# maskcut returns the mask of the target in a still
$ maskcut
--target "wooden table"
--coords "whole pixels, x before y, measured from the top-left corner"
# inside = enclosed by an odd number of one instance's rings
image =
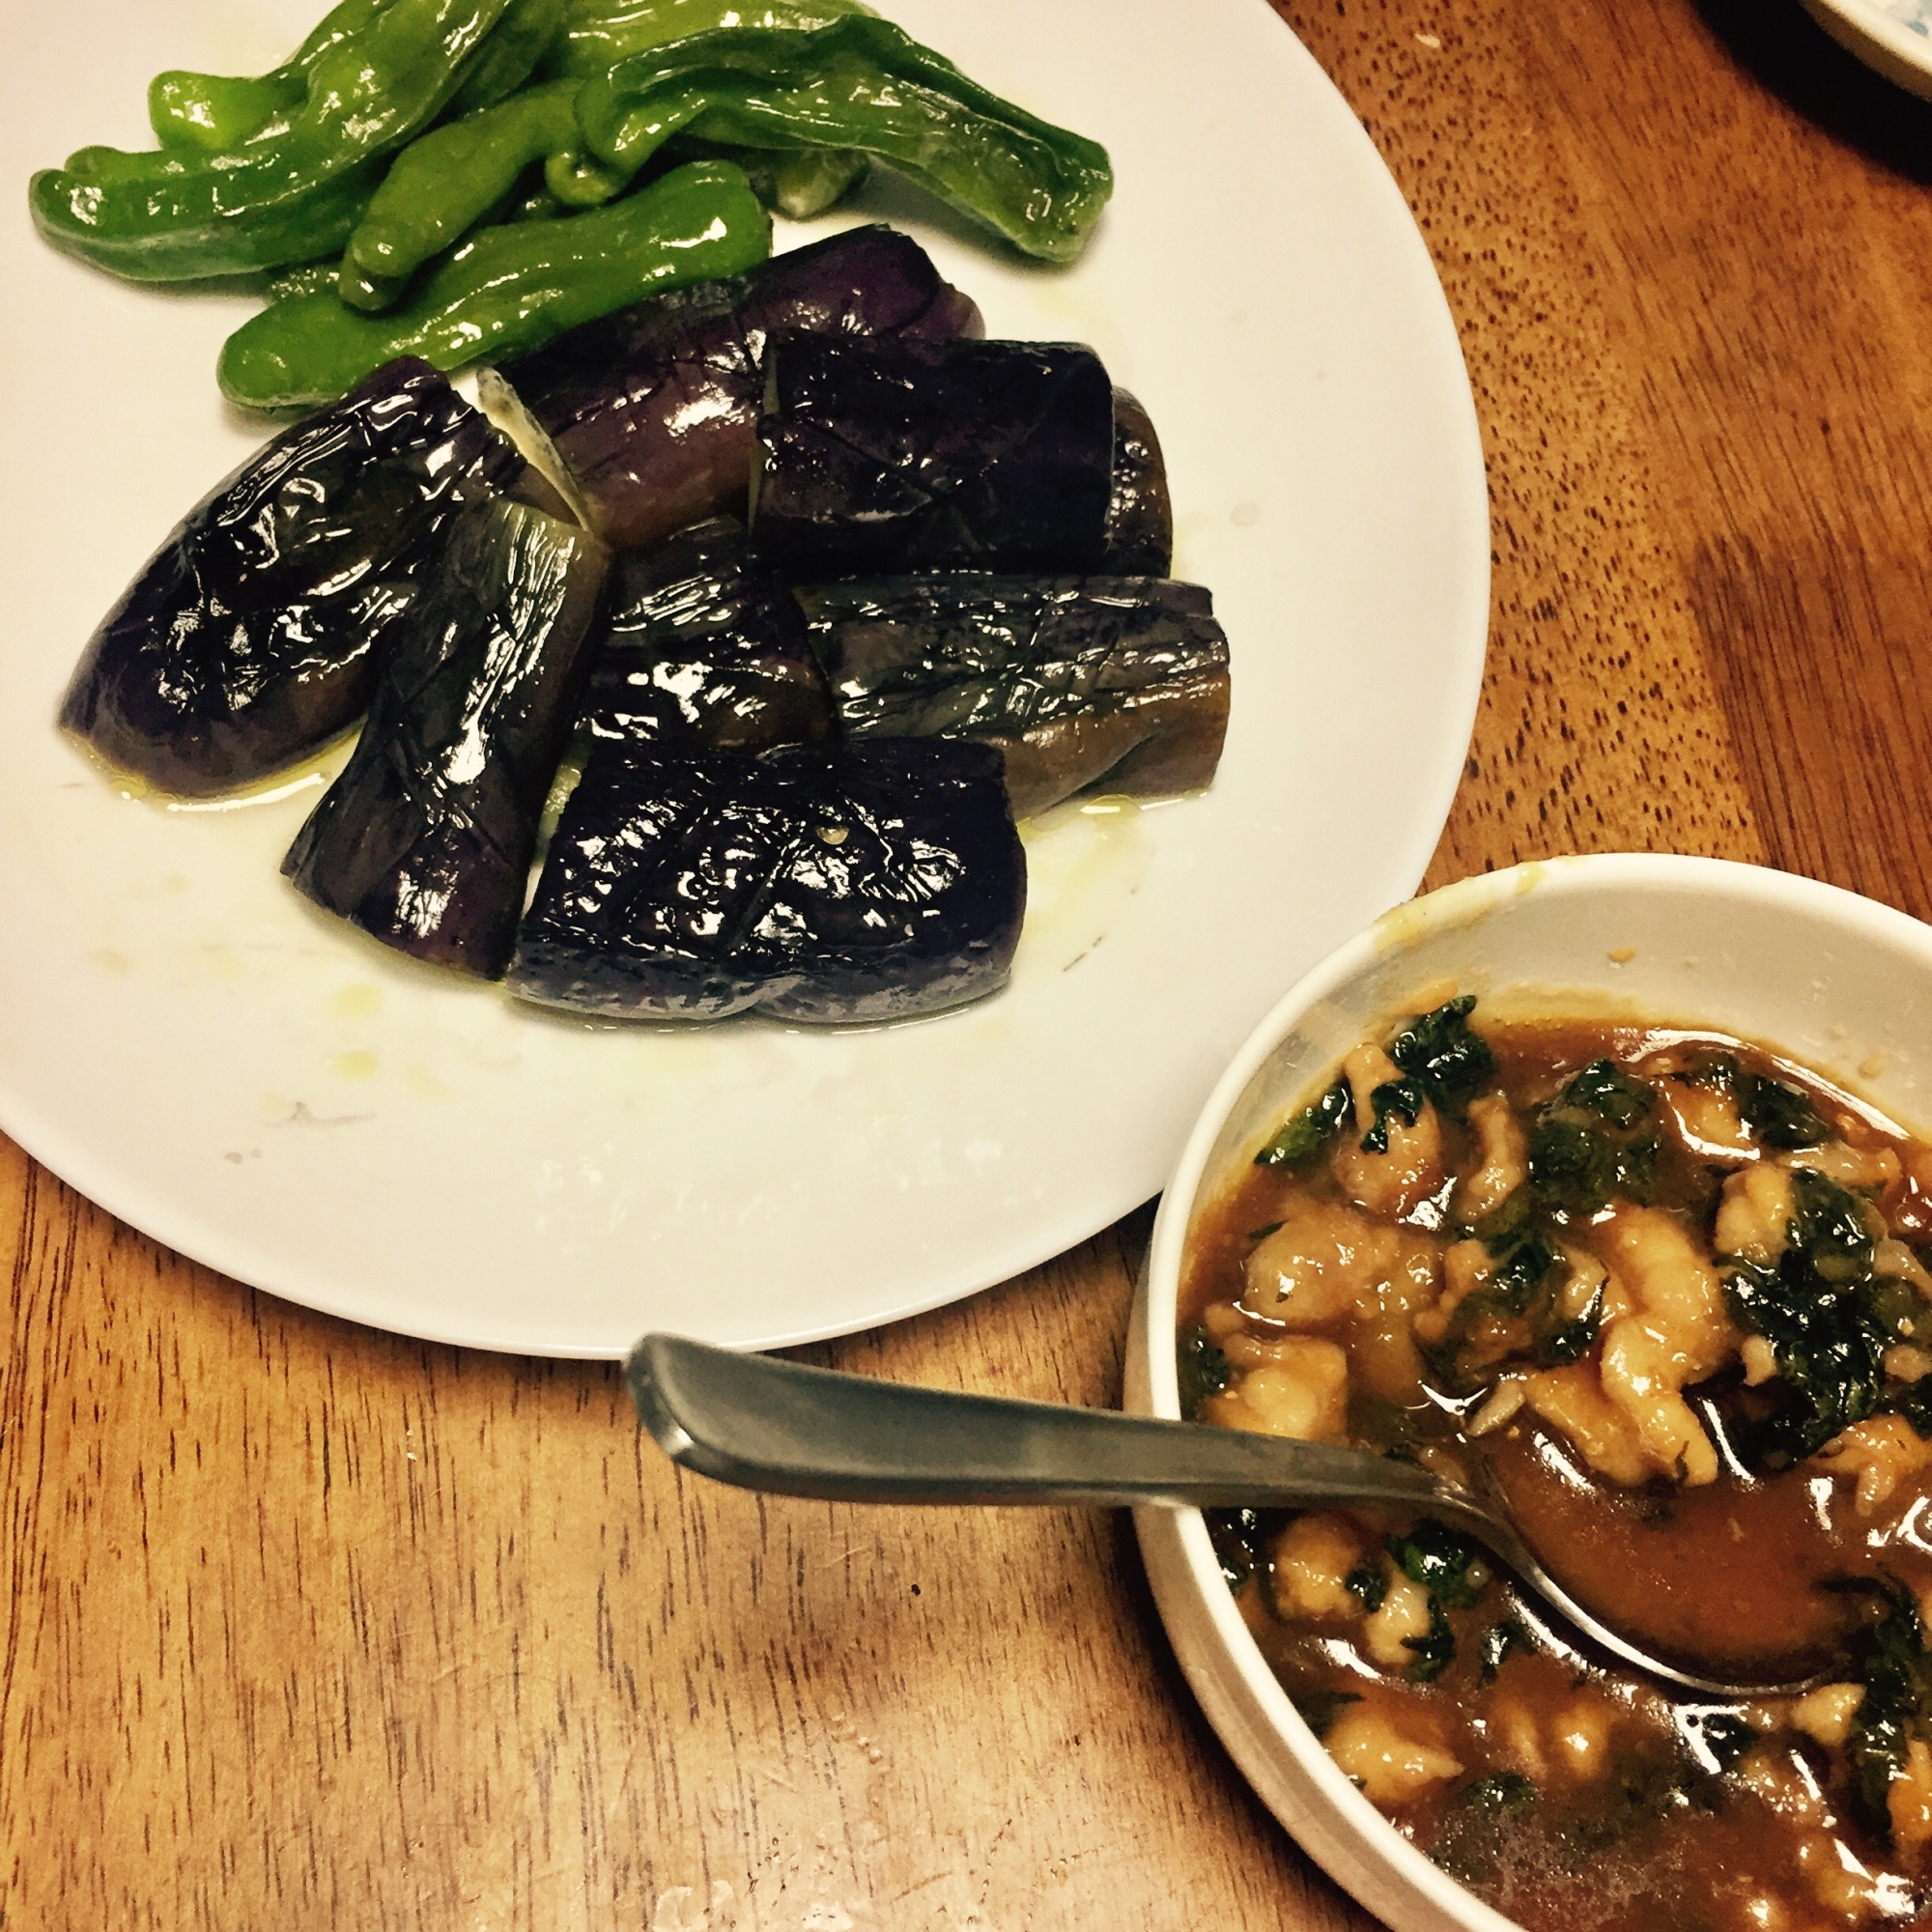
[[[255,1295],[123,1229],[8,1148],[0,1150],[13,1330],[0,1372],[5,1632],[0,1658],[0,1925],[46,1931],[644,1927],[656,1932],[1335,1926],[1367,1922],[1302,1858],[1237,1778],[1178,1680],[1123,1519],[1087,1512],[905,1517],[761,1499],[683,1481],[637,1436],[615,1369],[471,1355],[367,1332]],[[1366,122],[1422,223],[1461,327],[1490,458],[1496,578],[1490,672],[1463,784],[1429,880],[1573,849],[1672,849],[1780,865],[1927,913],[1932,578],[1932,112],[1863,73],[1786,0],[1279,1]],[[970,1304],[815,1351],[817,1358],[902,1378],[1109,1403],[1147,1213]]]

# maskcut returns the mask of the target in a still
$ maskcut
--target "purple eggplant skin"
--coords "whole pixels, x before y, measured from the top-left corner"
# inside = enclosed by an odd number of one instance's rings
[[[1164,459],[1154,427],[1145,409],[1130,392],[1117,385],[1114,391],[1114,459],[1101,570],[1109,575],[1167,578],[1172,566],[1173,518]]]
[[[751,529],[753,545],[778,567],[815,577],[940,569],[1083,572],[1098,569],[1105,555],[1107,511],[1112,497],[1114,410],[1112,384],[1093,350],[1074,344],[961,340],[935,344],[801,336],[776,343],[767,355],[765,406],[758,419]]]
[[[464,511],[381,673],[360,738],[346,767],[299,831],[282,868],[303,895],[391,947],[423,960],[491,979],[501,977],[513,950],[543,807],[581,696],[609,552],[595,536],[507,497]]]
[[[1207,588],[1150,577],[1027,578],[943,572],[805,586],[796,591],[849,739],[942,736],[973,739],[1001,749],[1014,816],[1027,818],[1084,789],[1134,797],[1159,797],[1206,787],[1212,780],[1224,740],[1230,702],[1229,653]]]
[[[702,284],[653,298],[581,327],[494,372],[551,443],[595,527],[616,548],[642,547],[712,515],[743,513],[761,383],[759,365],[768,340],[801,332],[943,339],[980,332],[978,305],[943,280],[916,241],[882,225],[855,229],[779,256],[741,277]]]
[[[726,753],[676,754],[644,744],[598,744],[554,837],[509,976],[510,990],[532,1002],[621,1018],[705,1020],[754,1010],[771,1018],[806,1024],[874,1024],[941,1011],[991,994],[1007,981],[1026,905],[1025,859],[1005,796],[998,753],[986,746],[935,739],[827,747],[782,747],[752,758]]]
[[[715,519],[676,534],[653,550],[619,553],[612,566],[603,638],[594,658],[581,721],[595,737],[651,742],[667,749],[759,751],[781,743],[813,743],[830,738],[838,729],[830,694],[807,638],[803,614],[785,586],[749,555],[743,526],[731,519]]]
[[[427,363],[409,358],[384,366],[341,400],[284,431],[187,515],[136,579],[89,641],[62,702],[58,719],[109,763],[166,792],[204,797],[254,784],[346,728],[364,708],[379,664],[415,599],[424,561],[456,510],[512,484],[525,462]]]

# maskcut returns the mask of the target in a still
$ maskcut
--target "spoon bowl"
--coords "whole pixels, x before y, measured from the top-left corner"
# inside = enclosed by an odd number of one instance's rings
[[[1700,1661],[1662,1654],[1605,1623],[1550,1574],[1489,1495],[1452,1486],[1416,1466],[1359,1450],[1102,1410],[931,1390],[733,1352],[675,1336],[653,1334],[632,1350],[626,1372],[640,1419],[661,1448],[682,1467],[738,1487],[818,1499],[905,1505],[1092,1505],[1160,1508],[1394,1506],[1435,1515],[1478,1540],[1546,1605],[1605,1652],[1666,1684],[1719,1700],[1794,1693],[1817,1681],[1724,1677],[1697,1666]]]

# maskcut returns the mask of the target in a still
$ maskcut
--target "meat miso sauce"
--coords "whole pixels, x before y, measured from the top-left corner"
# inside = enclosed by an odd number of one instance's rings
[[[1932,1918],[1932,1151],[1842,1091],[1753,1045],[1690,1028],[1576,1020],[1491,1023],[1463,995],[1366,1040],[1196,1224],[1181,1302],[1180,1380],[1186,1413],[1222,1426],[1372,1448],[1503,1495],[1531,1545],[1581,1598],[1654,1652],[1733,1682],[1818,1681],[1802,1694],[1714,1704],[1614,1667],[1538,1605],[1478,1546],[1437,1520],[1371,1510],[1209,1513],[1225,1575],[1265,1657],[1344,1772],[1436,1863],[1532,1932],[1794,1932]]]

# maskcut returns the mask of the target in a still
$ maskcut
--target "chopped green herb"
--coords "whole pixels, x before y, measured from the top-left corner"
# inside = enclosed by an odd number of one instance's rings
[[[1501,1252],[1506,1242],[1528,1226],[1533,1203],[1531,1189],[1520,1185],[1498,1207],[1468,1229],[1469,1236],[1483,1241],[1492,1255]]]
[[[1891,1782],[1903,1773],[1913,1739],[1932,1738],[1932,1662],[1923,1650],[1919,1616],[1909,1593],[1894,1582],[1876,1583],[1861,1578],[1853,1584],[1876,1590],[1886,1606],[1885,1614],[1868,1634],[1859,1676],[1865,1689],[1846,1739],[1845,1751],[1852,1777],[1852,1809],[1861,1825],[1889,1845],[1892,1828],[1887,1800]]]
[[[1289,1122],[1256,1156],[1256,1165],[1298,1167],[1315,1157],[1326,1141],[1353,1117],[1352,1095],[1346,1081],[1338,1079],[1316,1103]]]
[[[1790,1466],[1878,1408],[1883,1379],[1883,1356],[1889,1340],[1858,1289],[1839,1290],[1816,1274],[1803,1249],[1787,1247],[1775,1269],[1734,1260],[1724,1275],[1725,1300],[1737,1324],[1770,1342],[1777,1366],[1778,1388],[1758,1392],[1770,1409],[1732,1434],[1735,1444],[1748,1461],[1773,1469]]]
[[[1275,1509],[1237,1508],[1206,1512],[1206,1520],[1213,1548],[1230,1590],[1238,1593],[1265,1561],[1265,1551],[1291,1519],[1291,1512]]]
[[[1406,1535],[1388,1537],[1385,1547],[1406,1576],[1429,1591],[1432,1598],[1450,1607],[1465,1608],[1477,1602],[1478,1588],[1468,1575],[1480,1556],[1477,1547],[1470,1539],[1434,1518],[1424,1518]]]
[[[1380,1608],[1386,1597],[1387,1581],[1381,1568],[1371,1562],[1364,1562],[1351,1569],[1345,1577],[1345,1587],[1361,1601],[1366,1610],[1373,1613]]]
[[[1596,1115],[1605,1123],[1626,1133],[1648,1119],[1656,1108],[1656,1094],[1649,1085],[1627,1074],[1606,1058],[1590,1063],[1572,1078],[1561,1097],[1565,1105]]]
[[[1892,1395],[1888,1405],[1890,1409],[1903,1417],[1920,1437],[1932,1437],[1932,1376],[1926,1376],[1902,1387]]]
[[[1796,1086],[1760,1074],[1744,1081],[1739,1097],[1739,1114],[1761,1144],[1790,1151],[1814,1146],[1830,1138],[1831,1130],[1806,1094]]]
[[[1486,1685],[1493,1682],[1503,1663],[1512,1653],[1532,1648],[1528,1631],[1515,1616],[1509,1616],[1495,1623],[1483,1633],[1480,1646],[1481,1681]]]
[[[1557,1251],[1542,1235],[1526,1230],[1486,1244],[1496,1264],[1486,1287],[1504,1310],[1518,1316],[1527,1314],[1550,1271],[1561,1260]]]
[[[1532,1353],[1538,1366],[1547,1368],[1566,1366],[1580,1360],[1594,1343],[1602,1327],[1605,1314],[1605,1288],[1600,1284],[1582,1313],[1576,1318],[1558,1321],[1538,1336]]]
[[[1570,1869],[1581,1869],[1614,1846],[1654,1830],[1666,1818],[1690,1806],[1709,1811],[1722,1805],[1728,1794],[1719,1776],[1685,1766],[1680,1751],[1671,1749],[1666,1756],[1642,1750],[1619,1761],[1612,1768],[1607,1790],[1600,1786],[1593,1794],[1593,1807],[1566,1820],[1552,1834],[1554,1848]]]
[[[1520,1774],[1505,1772],[1474,1779],[1455,1795],[1459,1803],[1472,1810],[1493,1812],[1520,1811],[1534,1802],[1538,1794],[1533,1781]]]
[[[1442,1110],[1458,1113],[1484,1088],[1495,1071],[1495,1058],[1487,1041],[1468,1025],[1468,1016],[1477,1003],[1474,995],[1458,996],[1428,1013],[1413,1017],[1387,1046],[1389,1056]]]
[[[1926,1303],[1909,1282],[1897,1278],[1874,1276],[1865,1291],[1869,1308],[1888,1337],[1894,1341],[1911,1342],[1919,1332],[1919,1325],[1926,1318]]]
[[[1661,1138],[1654,1123],[1656,1094],[1647,1084],[1632,1078],[1607,1060],[1599,1060],[1582,1068],[1541,1112],[1529,1136],[1528,1164],[1532,1187],[1544,1205],[1570,1215],[1594,1215],[1615,1195],[1645,1202],[1654,1191]]]
[[[1223,1350],[1212,1341],[1204,1325],[1197,1324],[1183,1335],[1179,1353],[1179,1378],[1180,1406],[1183,1419],[1195,1420],[1207,1400],[1225,1391],[1232,1378],[1232,1369]]]
[[[1424,1635],[1403,1638],[1403,1647],[1414,1653],[1414,1661],[1408,1665],[1405,1674],[1409,1682],[1421,1684],[1432,1682],[1441,1674],[1455,1656],[1455,1638],[1440,1601],[1432,1595],[1430,1602],[1430,1628]]]
[[[1737,1088],[1741,1075],[1740,1064],[1729,1055],[1707,1054],[1696,1057],[1690,1064],[1670,1077],[1681,1084],[1724,1093],[1733,1093]]]
[[[1502,1856],[1520,1829],[1517,1819],[1539,1796],[1533,1783],[1518,1773],[1501,1772],[1476,1777],[1455,1794],[1455,1801],[1443,1813],[1436,1839],[1428,1852],[1433,1861],[1464,1884],[1481,1887],[1493,1881]]]
[[[1874,1244],[1859,1200],[1825,1176],[1800,1169],[1792,1177],[1795,1210],[1787,1245],[1774,1267],[1735,1259],[1725,1264],[1726,1303],[1739,1325],[1770,1341],[1777,1366],[1777,1383],[1757,1391],[1734,1438],[1748,1459],[1777,1469],[1808,1456],[1832,1437],[1887,1406],[1883,1358],[1888,1348],[1916,1327],[1917,1302],[1910,1290],[1871,1275]],[[1910,1421],[1924,1402],[1902,1391],[1889,1400]]]
[[[1379,1084],[1370,1095],[1375,1122],[1359,1143],[1364,1152],[1387,1153],[1389,1142],[1388,1119],[1392,1115],[1400,1119],[1405,1125],[1414,1126],[1428,1099],[1420,1083],[1411,1078],[1396,1082]]]
[[[1859,1203],[1850,1193],[1822,1174],[1801,1169],[1792,1173],[1792,1187],[1795,1208],[1794,1240],[1804,1249],[1817,1274],[1827,1282],[1839,1285],[1869,1276],[1872,1266],[1874,1244]]]
[[[1312,1690],[1295,1694],[1293,1700],[1297,1711],[1318,1738],[1324,1737],[1342,1709],[1350,1704],[1361,1701],[1358,1693],[1328,1690]]]
[[[1734,1095],[1740,1119],[1761,1145],[1786,1150],[1815,1146],[1830,1138],[1830,1128],[1803,1089],[1771,1076],[1747,1072],[1729,1055],[1704,1055],[1671,1077],[1684,1085],[1705,1088]]]
[[[1759,1732],[1735,1712],[1711,1707],[1679,1707],[1675,1713],[1677,1725],[1693,1756],[1707,1771],[1727,1772],[1758,1739]]]
[[[1250,1241],[1257,1242],[1279,1231],[1285,1222],[1277,1220],[1249,1231],[1247,1237]]]
[[[1443,1337],[1422,1350],[1435,1378],[1450,1391],[1470,1394],[1492,1383],[1497,1368],[1498,1320],[1514,1325],[1514,1339],[1506,1330],[1499,1339],[1512,1354],[1527,1357],[1541,1367],[1560,1366],[1582,1358],[1595,1340],[1604,1320],[1604,1297],[1601,1288],[1577,1316],[1565,1317],[1562,1291],[1569,1276],[1560,1248],[1521,1217],[1513,1216],[1507,1231],[1493,1234],[1484,1243],[1496,1264],[1489,1277],[1457,1304]]]

